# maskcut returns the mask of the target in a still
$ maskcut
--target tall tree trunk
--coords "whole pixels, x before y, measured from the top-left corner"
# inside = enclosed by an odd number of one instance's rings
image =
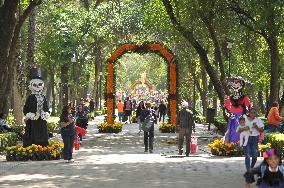
[[[265,114],[265,109],[263,97],[263,87],[261,87],[258,92],[258,101],[261,111],[262,114]]]
[[[206,72],[203,66],[201,66],[201,74],[202,84],[203,88],[201,93],[201,97],[203,109],[203,114],[205,117],[206,113],[206,110],[208,106],[207,96],[208,92],[208,89],[207,76]]]
[[[280,66],[280,62],[278,45],[277,38],[275,35],[271,35],[267,40],[267,42],[269,46],[270,57],[271,65],[271,71],[270,69],[271,74],[270,81],[270,90],[269,103],[269,107],[271,107],[272,103],[276,101],[279,101],[279,84]]]
[[[52,113],[51,111],[52,115],[55,115],[55,103],[56,105],[55,101],[56,103],[55,87],[55,77],[53,73],[50,78],[51,82],[51,86],[52,100]]]
[[[280,114],[282,112],[284,105],[284,89],[280,100],[279,107],[280,105]]]
[[[25,89],[24,71],[24,67],[22,62],[21,59],[21,51],[20,53],[21,47],[21,40],[19,36],[16,47],[16,53],[14,70],[13,89],[13,98],[12,96],[13,110],[15,119],[15,123],[18,125],[22,125],[23,123],[23,114],[22,110],[24,93]]]
[[[100,67],[102,62],[102,58],[101,55],[102,57],[101,47],[99,46],[93,50],[96,52],[95,57],[95,78],[94,87],[94,91],[95,97],[94,95],[95,105],[95,110],[98,110],[99,104],[99,88],[100,74],[99,76],[100,72]]]
[[[41,3],[41,0],[36,1],[36,0],[30,2],[29,6],[25,10],[20,16],[18,22],[16,17],[19,3],[19,0],[6,0],[0,8],[0,27],[1,25],[0,34],[0,84],[0,112],[7,113],[9,108],[9,101],[6,97],[11,95],[14,69],[14,63],[13,58],[15,58],[15,53],[16,45],[20,32],[21,27],[33,8]]]
[[[36,8],[34,8],[31,12],[29,19],[28,37],[27,55],[27,62],[29,69],[34,66],[35,66],[35,49],[36,31]]]
[[[68,83],[69,85],[68,80],[68,71],[69,67],[67,63],[66,63],[62,65],[61,68],[61,79],[62,95],[62,103],[63,105],[67,105],[68,103]]]

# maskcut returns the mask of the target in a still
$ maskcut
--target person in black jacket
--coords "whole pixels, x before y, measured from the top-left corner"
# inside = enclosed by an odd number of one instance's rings
[[[157,118],[155,114],[155,111],[151,109],[151,103],[147,102],[146,104],[146,108],[142,110],[140,117],[140,121],[143,123],[141,124],[145,123],[146,118],[150,118],[154,119],[153,125],[151,127],[149,131],[142,130],[144,131],[144,140],[145,152],[148,152],[148,147],[150,153],[153,153],[153,149],[154,133],[154,124],[157,123]]]
[[[159,120],[160,122],[162,118],[163,122],[164,123],[166,112],[167,109],[165,104],[163,100],[161,100],[161,103],[158,108],[159,108]]]
[[[139,126],[139,134],[141,131],[141,125],[140,116],[143,109],[145,109],[145,106],[143,101],[141,101],[138,106],[136,110],[136,116]]]

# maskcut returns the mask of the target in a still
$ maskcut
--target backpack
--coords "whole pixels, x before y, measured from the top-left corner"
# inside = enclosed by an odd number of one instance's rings
[[[145,119],[142,123],[142,130],[146,132],[149,132],[152,127],[153,125],[154,127],[154,119],[151,113],[145,118]]]

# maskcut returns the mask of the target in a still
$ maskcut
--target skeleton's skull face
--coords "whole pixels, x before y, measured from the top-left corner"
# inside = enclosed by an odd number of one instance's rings
[[[231,79],[230,81],[229,79],[228,85],[232,91],[236,93],[237,92],[239,92],[243,89],[244,85],[244,81],[240,79]]]
[[[31,90],[32,94],[41,94],[43,92],[44,86],[44,82],[42,80],[38,79],[32,79],[30,82],[29,89]]]

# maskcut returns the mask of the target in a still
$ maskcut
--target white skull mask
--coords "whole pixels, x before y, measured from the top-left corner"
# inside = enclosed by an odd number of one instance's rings
[[[44,82],[42,80],[38,79],[32,79],[30,82],[29,89],[31,90],[32,94],[42,94],[44,87]]]

